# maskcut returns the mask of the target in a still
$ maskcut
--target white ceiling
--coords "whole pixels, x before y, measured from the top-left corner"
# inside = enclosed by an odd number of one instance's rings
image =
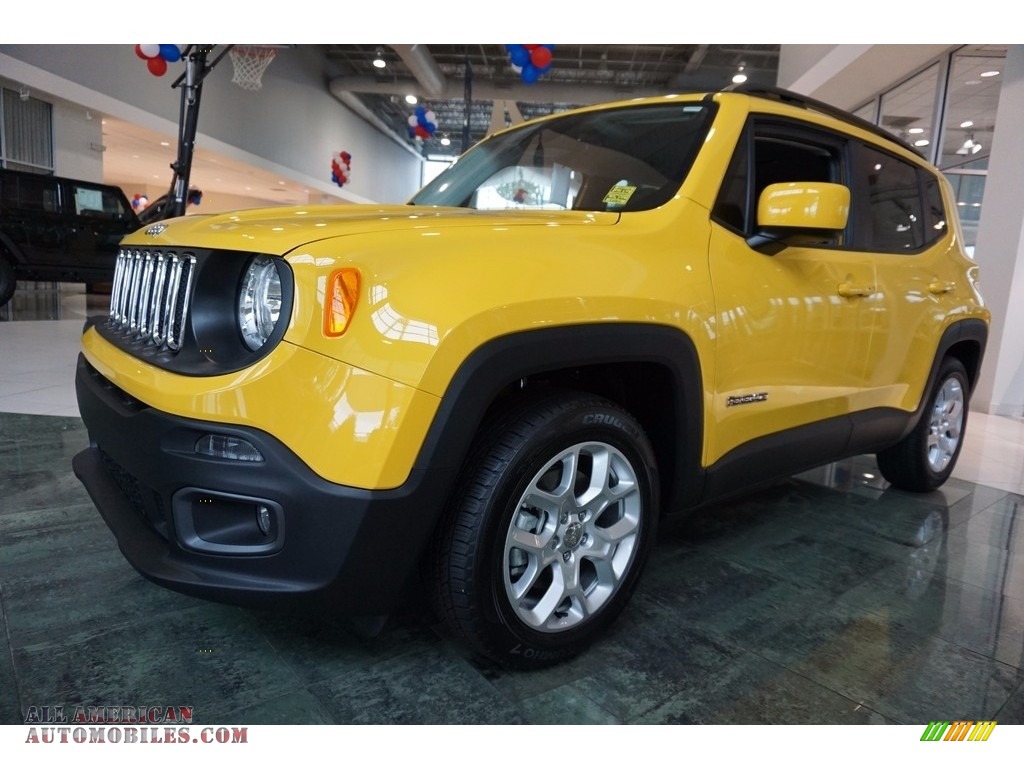
[[[176,156],[178,139],[172,135],[165,135],[112,117],[103,117],[104,181],[121,187],[130,199],[136,194],[149,194],[151,199],[169,187],[172,174],[170,167]],[[304,204],[309,203],[309,189],[293,181],[204,149],[197,141],[189,185],[202,190],[204,195],[230,197],[232,205],[239,205],[235,198],[252,198],[251,206],[263,205]],[[315,193],[318,202],[321,194],[318,189]]]

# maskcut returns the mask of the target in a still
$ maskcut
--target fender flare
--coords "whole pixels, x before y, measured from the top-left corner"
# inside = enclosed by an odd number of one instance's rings
[[[701,462],[703,447],[703,385],[699,358],[694,343],[683,331],[669,326],[641,323],[596,323],[521,331],[497,338],[480,346],[459,366],[443,397],[413,466],[414,470],[442,473],[454,478],[470,449],[477,430],[491,405],[518,380],[585,366],[642,363],[658,365],[668,373],[672,386],[672,403],[665,404],[676,456],[672,466],[662,466],[664,511],[671,511],[694,504],[701,496],[703,481]]]

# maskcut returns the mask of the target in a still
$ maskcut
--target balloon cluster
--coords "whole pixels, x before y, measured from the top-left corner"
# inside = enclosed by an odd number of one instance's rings
[[[136,193],[132,199],[131,204],[134,210],[139,211],[144,210],[149,202],[147,195]]]
[[[334,155],[331,166],[332,173],[331,180],[340,187],[349,181],[350,176],[350,172],[351,155],[347,152],[343,151]]]
[[[433,135],[437,128],[437,121],[435,113],[420,105],[415,108],[415,114],[410,116],[408,120],[410,138],[426,139]]]
[[[547,72],[551,68],[553,45],[527,44],[529,45],[505,45],[512,69],[520,74],[522,81],[527,84],[535,83],[539,77]]]
[[[181,50],[178,45],[170,44],[135,44],[135,52],[138,57],[146,61],[149,71],[156,76],[161,76],[166,73],[168,63],[177,61],[181,59]]]

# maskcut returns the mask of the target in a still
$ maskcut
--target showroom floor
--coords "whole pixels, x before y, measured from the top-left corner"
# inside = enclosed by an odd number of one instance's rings
[[[340,620],[286,617],[203,602],[152,586],[129,567],[69,466],[72,456],[88,444],[71,388],[78,333],[85,315],[105,310],[106,299],[67,285],[62,293],[25,293],[0,315],[0,724],[21,723],[29,706],[193,706],[197,723],[267,724],[380,723],[684,723],[733,724],[884,723],[927,724],[930,720],[962,719],[1024,724],[1024,421],[973,414],[956,476],[937,492],[919,496],[887,489],[869,456],[831,465],[666,526],[631,605],[602,642],[576,660],[536,673],[511,673],[474,660],[438,630],[414,587],[405,605],[376,639],[363,638]]]

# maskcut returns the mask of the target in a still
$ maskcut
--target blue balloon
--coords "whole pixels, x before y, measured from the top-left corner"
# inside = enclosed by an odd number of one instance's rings
[[[422,122],[422,119],[425,118],[426,110],[424,106],[418,105],[415,109],[415,113],[420,122]]]
[[[515,45],[510,47],[510,59],[513,64],[519,67],[526,67],[530,62],[530,53],[523,45]]]
[[[170,44],[159,44],[160,56],[168,62],[176,62],[181,58],[180,51],[176,45]]]
[[[425,129],[430,133],[435,133],[437,125],[431,122],[426,122],[424,125]]]
[[[536,82],[540,75],[540,71],[531,63],[524,65],[521,74],[521,78],[524,83],[531,84]]]

